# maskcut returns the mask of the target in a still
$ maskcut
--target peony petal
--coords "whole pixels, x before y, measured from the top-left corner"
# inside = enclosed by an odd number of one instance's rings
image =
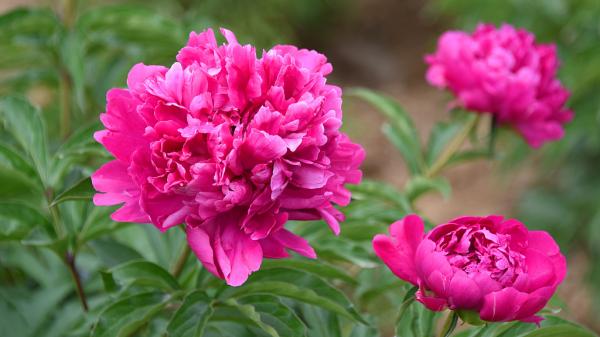
[[[461,271],[456,271],[448,286],[448,300],[449,306],[452,310],[459,309],[471,309],[478,310],[483,299],[483,295],[477,283],[470,278],[467,274]]]
[[[396,276],[417,286],[418,281],[415,266],[415,257],[416,249],[423,238],[424,224],[421,218],[415,215],[409,215],[403,219],[395,222],[390,227],[390,231],[391,237],[383,235],[378,235],[373,238],[373,249],[378,256]]]
[[[510,321],[516,319],[517,313],[518,311],[528,298],[527,294],[520,292],[513,288],[509,287],[496,292],[488,293],[484,298],[482,308],[480,311],[480,316],[482,320],[495,322],[506,321]]]

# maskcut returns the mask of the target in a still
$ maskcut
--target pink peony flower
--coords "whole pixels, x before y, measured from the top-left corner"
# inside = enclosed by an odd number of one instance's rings
[[[170,68],[137,64],[129,72],[126,89],[111,89],[107,95],[107,108],[101,119],[106,128],[94,136],[116,159],[102,166],[91,178],[97,193],[94,198],[95,205],[124,205],[111,215],[115,221],[152,223],[162,232],[185,221],[189,246],[209,271],[234,286],[243,284],[250,273],[259,269],[262,259],[288,257],[288,249],[311,258],[317,256],[307,241],[287,230],[285,224],[287,220],[325,220],[337,235],[343,215],[332,204],[347,205],[351,196],[344,183],[359,183],[362,173],[358,168],[364,157],[364,150],[339,130],[342,123],[341,88],[326,83],[326,76],[333,70],[325,57],[319,53],[290,46],[276,46],[258,58],[252,46],[239,44],[231,31],[221,29],[228,43],[219,46],[211,29],[198,34],[191,33],[187,45],[177,54],[177,61]]]
[[[449,89],[457,98],[456,104],[468,109],[483,113],[492,113],[500,124],[512,126],[523,136],[530,146],[537,147],[548,141],[561,139],[564,133],[563,125],[572,119],[572,112],[563,106],[570,95],[555,76],[559,63],[554,45],[536,44],[534,35],[522,29],[516,29],[509,25],[504,25],[498,29],[488,24],[480,24],[472,35],[461,31],[448,31],[441,36],[436,53],[425,57],[429,66],[427,77],[428,82],[436,87]]]
[[[372,242],[376,253],[396,276],[419,287],[416,298],[430,310],[439,311],[447,307],[453,310],[464,310],[477,312],[483,321],[507,321],[518,320],[537,323],[542,319],[534,315],[545,306],[566,275],[566,261],[552,237],[544,231],[529,231],[522,223],[513,219],[505,220],[500,216],[474,217],[462,217],[436,227],[425,235],[423,220],[415,215],[410,215],[390,225],[390,236],[377,235]]]

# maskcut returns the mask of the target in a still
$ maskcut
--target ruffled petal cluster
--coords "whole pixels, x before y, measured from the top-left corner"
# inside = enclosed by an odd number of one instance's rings
[[[480,24],[472,34],[460,31],[450,31],[443,34],[439,40],[436,53],[425,57],[428,64],[427,80],[432,85],[450,90],[456,97],[456,104],[472,111],[492,114],[501,125],[509,125],[521,134],[531,147],[538,147],[546,142],[561,139],[564,133],[563,125],[572,119],[572,112],[564,106],[570,94],[555,77],[559,65],[555,45],[537,44],[534,35],[522,29],[516,29],[508,24],[498,28],[488,24]]]
[[[326,76],[333,70],[325,57],[319,53],[290,46],[277,46],[257,57],[254,46],[239,44],[231,31],[221,30],[227,42],[219,45],[211,29],[198,34],[191,33],[187,45],[179,51],[176,62],[171,67],[137,64],[129,72],[126,89],[112,89],[108,92],[106,112],[100,116],[105,128],[94,136],[116,158],[100,168],[91,178],[97,192],[93,201],[98,205],[124,205],[111,216],[115,221],[151,223],[163,231],[185,222],[189,245],[207,270],[235,286],[242,284],[253,271],[259,269],[262,258],[287,258],[289,249],[308,257],[316,257],[307,241],[284,228],[286,221],[324,219],[335,234],[339,233],[343,214],[332,205],[347,205],[350,200],[350,193],[343,185],[347,183],[358,184],[362,176],[359,167],[364,158],[364,150],[342,133],[341,88],[326,83]]]
[[[542,319],[535,314],[545,306],[566,275],[566,261],[552,237],[544,231],[530,231],[519,221],[512,219],[505,220],[500,216],[476,217],[462,217],[436,227],[428,233],[424,233],[424,224],[421,218],[415,215],[410,215],[390,225],[390,236],[378,235],[373,239],[373,246],[376,253],[396,276],[419,287],[416,299],[431,310],[438,311],[448,308],[452,310],[464,310],[477,312],[482,320],[495,322],[518,320],[537,323]]]

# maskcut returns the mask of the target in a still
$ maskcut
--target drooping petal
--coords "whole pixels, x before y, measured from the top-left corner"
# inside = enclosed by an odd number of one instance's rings
[[[410,215],[394,223],[390,227],[390,232],[391,236],[377,235],[373,240],[373,249],[378,256],[390,269],[393,273],[402,279],[411,283],[416,286],[418,282],[415,266],[415,257],[416,249],[423,239],[424,231],[424,224],[421,218],[415,215]]]

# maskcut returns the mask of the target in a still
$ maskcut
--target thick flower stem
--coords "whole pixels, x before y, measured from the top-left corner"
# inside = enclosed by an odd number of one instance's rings
[[[431,178],[437,175],[448,163],[452,158],[460,149],[465,141],[469,136],[471,132],[477,125],[481,116],[475,114],[474,116],[470,116],[462,130],[452,139],[442,153],[437,159],[429,168],[424,175],[428,178]]]
[[[182,272],[184,268],[186,262],[191,252],[190,248],[187,244],[183,246],[183,250],[180,255],[172,269],[172,273],[175,278],[178,278]]]
[[[86,313],[88,310],[88,306],[86,297],[78,271],[76,267],[75,260],[75,256],[68,252],[65,256],[65,262],[68,267],[74,282],[76,286],[76,290],[83,309]]]

